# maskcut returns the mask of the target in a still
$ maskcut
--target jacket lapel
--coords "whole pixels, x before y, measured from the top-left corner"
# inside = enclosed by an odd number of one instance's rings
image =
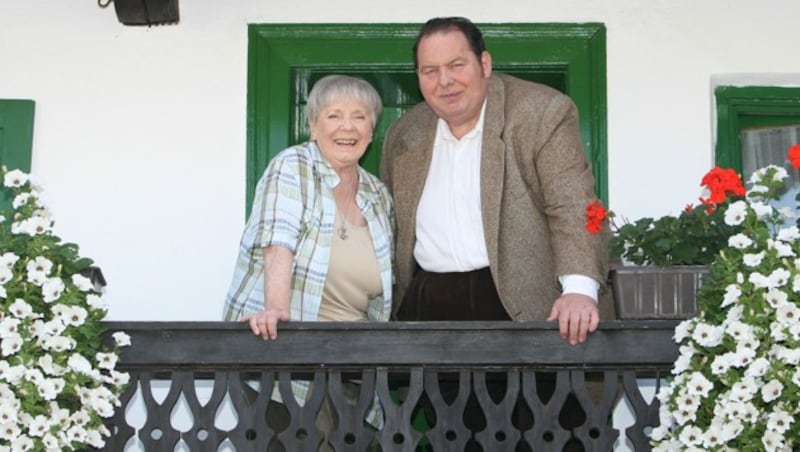
[[[504,94],[501,82],[497,77],[492,77],[489,82],[488,97],[485,114],[481,156],[481,210],[486,244],[489,256],[491,262],[498,262],[497,256],[501,201],[503,192],[505,160],[505,146],[501,137],[505,121],[502,107],[504,103]]]
[[[431,111],[421,122],[423,132],[412,136],[406,136],[404,140],[404,149],[398,153],[394,166],[395,170],[393,175],[395,190],[402,189],[402,194],[395,195],[395,204],[397,227],[397,231],[416,231],[416,209],[422,194],[431,163],[433,144],[436,126],[436,118]],[[410,256],[413,250],[415,233],[413,232],[404,245],[412,247],[407,251]],[[398,256],[405,255],[398,249]]]

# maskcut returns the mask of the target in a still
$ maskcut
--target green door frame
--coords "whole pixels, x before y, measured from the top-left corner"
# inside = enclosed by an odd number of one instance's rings
[[[297,131],[303,127],[298,93],[307,88],[307,81],[297,74],[336,72],[356,74],[384,73],[388,76],[414,77],[411,50],[420,24],[371,24],[250,24],[249,29],[248,56],[246,206],[249,213],[256,184],[268,162],[276,153],[293,144],[303,135]],[[605,25],[596,23],[582,24],[516,24],[480,24],[496,70],[519,75],[531,74],[535,77],[555,78],[563,83],[563,90],[573,98],[580,113],[580,126],[583,146],[593,167],[597,193],[604,202],[608,203],[606,111],[606,40]],[[387,124],[379,124],[371,151],[371,159],[378,160],[381,137],[377,135]],[[376,85],[383,98],[394,96]],[[399,110],[406,106],[395,105]]]

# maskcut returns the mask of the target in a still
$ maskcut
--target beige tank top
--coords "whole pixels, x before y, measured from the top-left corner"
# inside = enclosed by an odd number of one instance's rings
[[[381,277],[368,226],[359,227],[346,223],[347,236],[343,240],[338,233],[343,220],[337,210],[328,271],[318,317],[319,321],[352,321],[367,320],[368,300],[383,292]]]

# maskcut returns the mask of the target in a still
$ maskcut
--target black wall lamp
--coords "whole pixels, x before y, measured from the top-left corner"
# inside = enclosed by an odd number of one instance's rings
[[[125,25],[148,25],[146,26],[169,24],[177,24],[179,20],[179,15],[178,0],[98,0],[98,5],[104,9],[113,1],[117,17],[120,22]]]

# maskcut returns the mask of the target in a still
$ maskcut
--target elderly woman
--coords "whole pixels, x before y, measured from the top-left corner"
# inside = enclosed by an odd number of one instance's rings
[[[242,237],[233,280],[224,306],[224,319],[248,322],[252,332],[266,340],[277,339],[278,324],[282,321],[387,321],[392,311],[392,255],[394,212],[389,192],[378,179],[358,165],[373,137],[373,133],[382,105],[379,95],[371,85],[362,79],[339,75],[330,75],[319,80],[311,90],[306,108],[311,140],[284,150],[272,159],[257,186],[253,207]],[[280,403],[270,402],[266,421],[278,431],[288,426],[288,412]],[[326,435],[333,427],[333,417],[326,401],[316,421]],[[292,388],[296,397],[303,400],[309,391],[309,382],[293,381]],[[377,426],[382,422],[379,408],[375,404],[365,420]],[[353,400],[358,391],[351,383],[344,386],[346,398]],[[280,395],[275,387],[271,399],[281,403]],[[324,443],[320,450],[330,450]]]
[[[258,184],[252,210],[242,238],[234,276],[225,304],[224,319],[248,322],[253,333],[266,339],[276,339],[279,321],[329,321],[388,320],[391,312],[392,278],[393,208],[388,191],[378,179],[358,165],[373,137],[373,133],[382,105],[379,95],[371,85],[362,79],[339,75],[330,75],[319,80],[311,90],[306,108],[311,140],[284,150],[272,160]]]

